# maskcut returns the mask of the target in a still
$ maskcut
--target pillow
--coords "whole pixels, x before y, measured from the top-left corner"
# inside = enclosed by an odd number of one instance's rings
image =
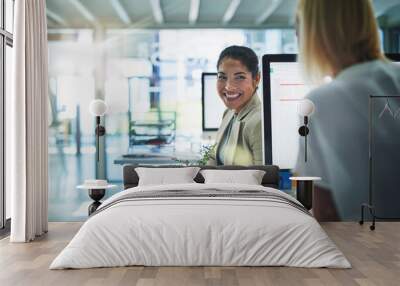
[[[159,185],[172,184],[195,183],[193,179],[195,178],[197,174],[200,169],[199,167],[194,167],[172,168],[151,168],[139,167],[134,169],[138,175],[139,179],[138,186]]]
[[[203,170],[199,172],[204,178],[206,183],[231,183],[244,184],[257,185],[261,185],[262,180],[265,173],[265,171],[259,170]]]

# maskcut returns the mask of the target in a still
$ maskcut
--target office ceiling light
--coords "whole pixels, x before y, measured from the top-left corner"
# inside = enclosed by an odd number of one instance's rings
[[[227,24],[232,19],[238,8],[241,2],[241,0],[232,0],[225,13],[223,17],[222,22],[223,24]]]
[[[130,24],[131,22],[131,20],[125,9],[122,5],[119,0],[111,0],[110,2],[112,6],[122,21],[126,24]]]

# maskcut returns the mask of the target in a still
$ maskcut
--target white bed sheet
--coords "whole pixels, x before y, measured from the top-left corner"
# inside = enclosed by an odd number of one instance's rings
[[[313,217],[289,205],[260,199],[212,198],[174,198],[170,199],[153,199],[121,202],[105,209],[87,220],[72,240],[50,265],[51,269],[105,267],[136,265],[155,266],[278,266],[348,268],[352,266]],[[283,196],[297,203],[294,198],[276,189],[250,185],[228,184],[198,184],[194,183],[160,186],[137,187],[120,192],[104,202],[102,207],[130,192],[139,192],[159,190],[203,190],[207,188],[215,188],[221,190],[261,190]]]

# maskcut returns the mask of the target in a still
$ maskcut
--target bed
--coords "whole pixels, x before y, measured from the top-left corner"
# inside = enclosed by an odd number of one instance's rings
[[[124,169],[124,190],[107,199],[99,208],[84,224],[72,240],[50,265],[50,269],[109,267],[136,265],[153,266],[277,266],[351,268],[350,264],[343,254],[330,239],[315,219],[297,200],[285,193],[278,190],[279,178],[279,168],[275,166],[253,166],[249,169],[265,170],[260,185],[231,183],[204,183],[204,179],[199,172],[192,183],[140,186],[136,167],[127,165]],[[250,168],[242,167],[224,166],[223,169],[245,170]],[[201,169],[213,169],[216,167],[204,167]]]

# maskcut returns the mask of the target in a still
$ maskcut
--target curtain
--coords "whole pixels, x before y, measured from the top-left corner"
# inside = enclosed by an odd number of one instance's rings
[[[11,114],[9,120],[9,131],[11,146],[8,146],[11,172],[10,178],[11,196],[11,242],[28,242],[48,231],[48,166],[47,155],[48,137],[47,132],[48,74],[47,70],[48,66],[47,32],[46,11],[46,0],[19,0],[15,3],[14,28],[14,44],[13,53],[14,59],[13,82],[13,94],[11,102]]]

